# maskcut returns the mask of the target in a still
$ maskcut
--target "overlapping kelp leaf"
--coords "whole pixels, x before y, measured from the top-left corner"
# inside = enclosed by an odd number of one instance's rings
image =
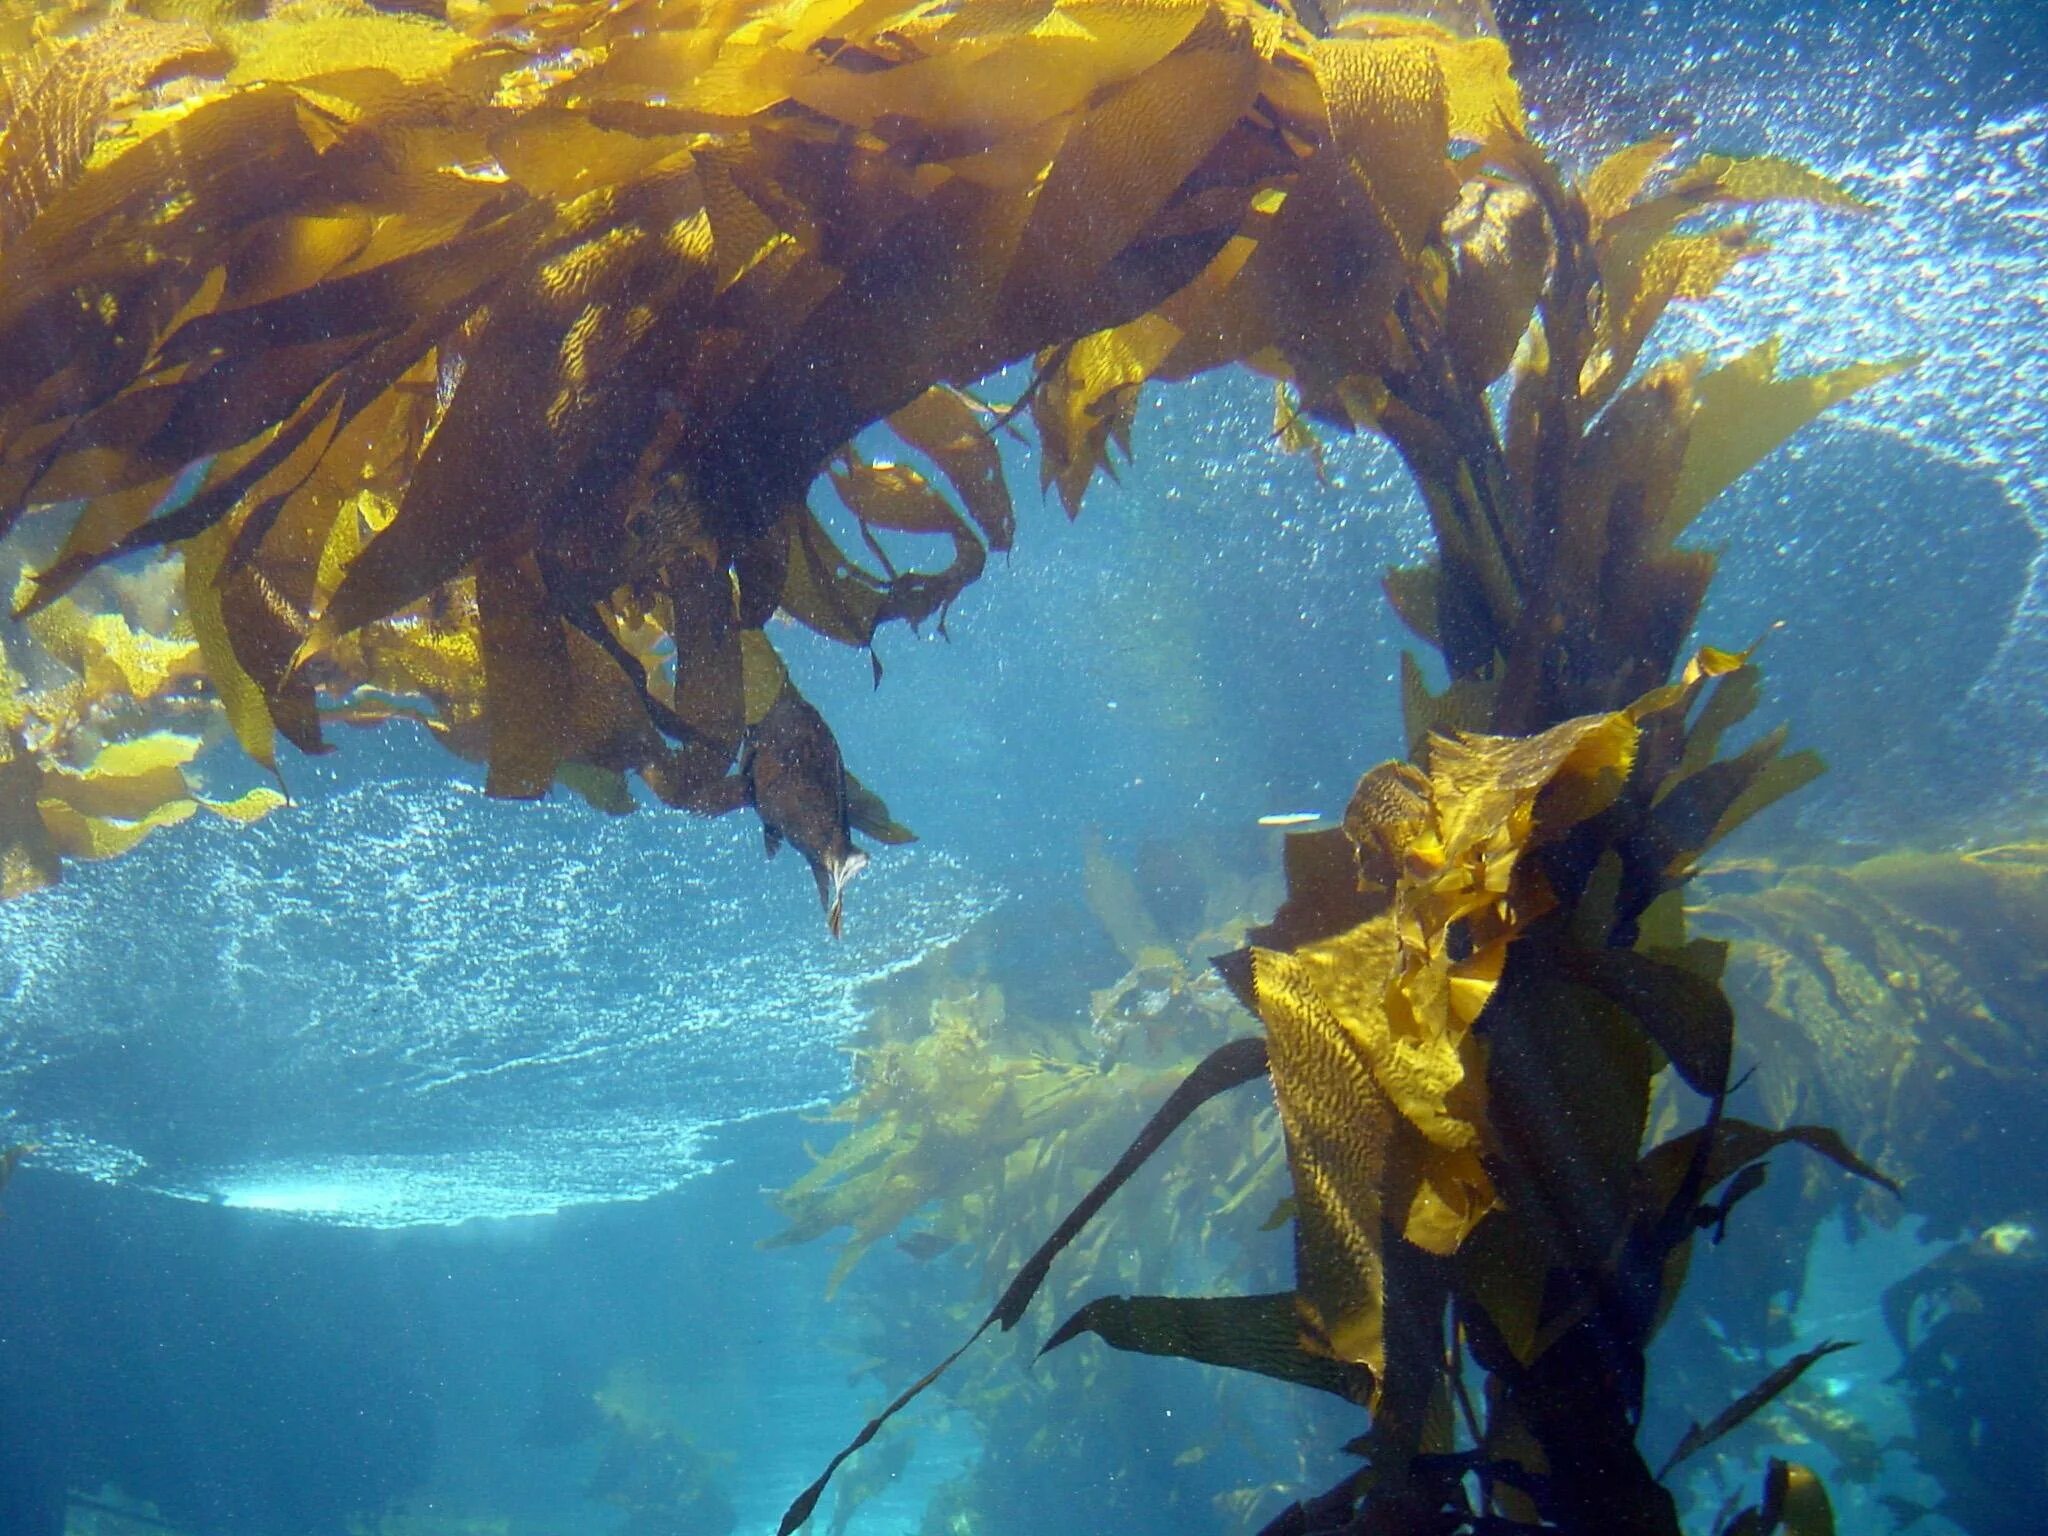
[[[185,820],[201,809],[242,824],[261,818],[285,803],[278,791],[260,786],[227,798],[208,798],[196,761],[206,747],[211,710],[197,691],[202,674],[197,645],[174,624],[169,636],[150,629],[139,609],[158,606],[148,586],[119,581],[102,583],[105,608],[91,612],[67,599],[42,610],[13,648],[0,643],[0,900],[55,882],[64,858],[100,859],[126,852],[152,833]]]
[[[884,625],[942,620],[1014,524],[984,413],[959,389],[1034,354],[1044,383],[1034,399],[1050,469],[1119,429],[1071,384],[1127,369],[1123,326],[1175,329],[1196,304],[1201,367],[1277,347],[1303,364],[1372,332],[1458,188],[1446,146],[1519,119],[1500,44],[1393,17],[1330,39],[1253,0],[1047,0],[1044,5],[662,0],[473,11],[468,29],[337,0],[300,0],[252,20],[213,19],[200,51],[160,40],[156,63],[101,67],[89,100],[38,85],[37,111],[63,123],[61,155],[10,134],[0,152],[42,166],[0,247],[0,531],[31,509],[68,527],[26,606],[43,607],[111,558],[185,544],[193,626],[239,742],[269,763],[275,735],[321,751],[325,714],[418,716],[488,767],[492,793],[530,797],[563,780],[618,808],[630,774],[666,803],[712,813],[759,800],[745,765],[765,718],[748,669],[778,611],[839,642],[869,648]],[[803,767],[804,814],[777,829],[810,855],[829,904],[851,868],[849,825],[894,826],[842,773],[827,730]],[[843,549],[806,495],[827,469],[872,564]],[[884,421],[938,473],[849,446]],[[888,539],[936,536],[953,548],[940,570],[907,569]],[[110,48],[110,20],[64,45],[79,70]],[[166,71],[185,72],[177,92],[107,115]],[[1311,262],[1345,280],[1304,284]],[[1219,261],[1244,273],[1219,295]]]
[[[2018,842],[1966,851],[1898,852],[1850,863],[1780,866],[1751,858],[1710,866],[1697,923],[1729,945],[1727,984],[1755,1058],[1754,1089],[1770,1116],[1823,1119],[1908,1183],[1931,1235],[1960,1236],[2048,1204],[2037,1158],[1993,1151],[1998,1126],[2030,1124],[2023,1108],[2039,1100],[2048,1058],[2048,845]],[[1816,1191],[1804,1218],[1816,1223],[1833,1202]]]

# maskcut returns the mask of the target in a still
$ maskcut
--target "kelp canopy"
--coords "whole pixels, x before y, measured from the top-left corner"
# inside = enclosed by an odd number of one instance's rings
[[[792,686],[763,627],[778,612],[839,643],[870,648],[883,625],[937,620],[1012,535],[1012,509],[984,411],[964,389],[1012,361],[1035,359],[1043,473],[1070,506],[1129,420],[1137,383],[1245,359],[1294,382],[1319,412],[1342,412],[1341,383],[1386,350],[1385,312],[1459,192],[1453,154],[1517,131],[1520,113],[1499,42],[1385,14],[1338,19],[1329,36],[1254,0],[735,0],[466,7],[441,20],[316,0],[255,17],[82,10],[18,20],[0,107],[0,527],[48,548],[16,595],[25,616],[80,598],[130,646],[184,643],[247,753],[274,768],[277,736],[317,753],[327,719],[421,718],[453,751],[487,762],[490,793],[529,798],[562,781],[609,809],[630,807],[629,775],[667,804],[712,813],[747,804],[809,858],[836,923],[839,887],[861,866],[852,828],[887,842],[909,836],[843,767],[832,732]],[[157,808],[135,794],[82,829],[49,808],[55,774],[92,772],[104,739],[157,727],[157,699],[106,673],[90,729],[58,728],[40,696],[81,685],[60,657],[16,659],[0,815],[9,892],[53,879],[59,853],[97,852]],[[174,634],[147,632],[86,580],[126,555],[181,551],[184,611]],[[856,560],[805,498],[823,473],[867,552]],[[952,557],[935,571],[898,566],[880,534],[938,538]],[[879,421],[928,469],[852,446]]]

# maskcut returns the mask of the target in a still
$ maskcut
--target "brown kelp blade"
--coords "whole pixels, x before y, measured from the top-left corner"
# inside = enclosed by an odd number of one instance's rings
[[[1060,1252],[1079,1234],[1096,1213],[1197,1108],[1215,1096],[1265,1075],[1267,1068],[1266,1041],[1254,1035],[1231,1041],[1208,1054],[1171,1093],[1111,1169],[1096,1183],[1024,1265],[968,1339],[894,1399],[833,1457],[819,1477],[792,1502],[778,1528],[778,1536],[788,1536],[807,1521],[834,1474],[849,1457],[870,1442],[883,1425],[940,1377],[995,1322],[1008,1332],[1021,1318]]]
[[[1794,1357],[1778,1367],[1704,1426],[1694,1423],[1680,1441],[1657,1475],[1660,1482],[1686,1459],[1730,1433],[1774,1400],[1800,1378],[1806,1370],[1826,1356],[1854,1346],[1853,1341],[1827,1341]]]
[[[1168,1296],[1104,1296],[1083,1305],[1058,1328],[1039,1351],[1043,1354],[1085,1333],[1093,1333],[1117,1350],[1183,1359],[1241,1370],[1335,1394],[1363,1407],[1371,1402],[1374,1378],[1368,1368],[1306,1350],[1295,1291],[1245,1296],[1186,1297]]]

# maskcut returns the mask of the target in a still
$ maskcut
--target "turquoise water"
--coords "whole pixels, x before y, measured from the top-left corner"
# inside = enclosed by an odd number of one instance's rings
[[[789,636],[791,665],[859,771],[922,840],[881,854],[849,891],[846,941],[826,941],[810,880],[792,854],[764,866],[752,823],[488,802],[396,727],[286,772],[296,804],[250,830],[193,824],[0,911],[0,1140],[44,1144],[9,1187],[0,1238],[0,1534],[632,1533],[763,1531],[879,1402],[962,1336],[991,1290],[972,1254],[877,1248],[829,1303],[830,1244],[760,1248],[784,1223],[769,1199],[837,1135],[813,1116],[847,1087],[848,1045],[882,984],[950,944],[1048,1017],[1077,1016],[1127,968],[1079,896],[1089,835],[1135,866],[1160,842],[1194,847],[1249,888],[1272,878],[1279,842],[1259,816],[1339,810],[1359,769],[1399,750],[1399,630],[1368,573],[1418,557],[1428,530],[1396,461],[1373,442],[1332,443],[1327,485],[1271,447],[1268,387],[1217,377],[1147,398],[1132,463],[1070,526],[1054,504],[1024,506],[1016,553],[966,596],[941,636],[884,638],[879,689],[864,658]],[[1739,645],[1768,630],[1769,706],[1838,767],[1767,830],[1801,856],[2039,830],[2048,769],[2048,45],[2048,22],[2018,6],[1601,6],[1500,7],[1527,47],[1539,129],[1570,159],[1659,128],[1696,126],[1704,144],[1796,154],[1884,205],[1867,221],[1774,216],[1775,254],[1686,322],[1718,351],[1785,329],[1803,361],[1925,353],[1919,368],[1858,398],[1746,479],[1699,527],[1726,555],[1701,638]],[[1090,1394],[1059,1393],[1089,1343],[1038,1362],[1002,1357],[1020,1397],[1001,1411],[936,1395],[854,1464],[881,1468],[846,1530],[1245,1531],[1344,1473],[1348,1419],[1262,1381],[1215,1385],[1182,1363],[1117,1360]],[[1967,1439],[2048,1403],[2048,1294],[2026,1243],[1975,1294],[2020,1297],[2010,1375],[1946,1406],[1911,1397],[1879,1306],[1883,1291],[1978,1238],[1910,1201],[1898,1228],[1841,1225],[1699,1294],[1665,1341],[1646,1441],[1664,1446],[1759,1367],[1828,1337],[1863,1341],[1817,1368],[1816,1394],[1864,1427],[1802,1449],[1833,1480],[1844,1531],[1896,1530],[1942,1493],[1912,1458],[1937,1410]],[[2018,1514],[1958,1501],[1913,1528],[1985,1536],[2036,1530],[2048,1463],[1996,1460]],[[1689,1474],[1698,1531],[1764,1454],[1762,1435]],[[1974,1148],[2018,1223],[2032,1220],[2040,1172],[2001,1157],[1995,1116]],[[1782,1304],[1762,1353],[1737,1312],[1758,1296]],[[1278,1236],[1234,1272],[1285,1283]],[[1031,1441],[1002,1439],[1035,1404],[1053,1416]]]

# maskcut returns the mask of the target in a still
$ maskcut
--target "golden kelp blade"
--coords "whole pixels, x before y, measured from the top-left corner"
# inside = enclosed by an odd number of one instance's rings
[[[710,811],[745,803],[740,763],[758,726],[732,711],[739,640],[782,611],[839,642],[871,649],[879,627],[943,616],[1014,522],[987,426],[956,388],[1024,355],[1060,357],[1039,402],[1049,471],[1071,501],[1127,423],[1136,383],[1291,347],[1319,391],[1378,351],[1384,314],[1457,191],[1450,140],[1520,121],[1500,44],[1483,29],[1384,16],[1325,41],[1253,0],[1053,0],[1025,17],[1000,0],[954,5],[637,2],[557,6],[513,29],[481,16],[475,30],[343,4],[207,26],[219,75],[115,123],[84,111],[91,147],[36,184],[0,262],[0,527],[26,507],[99,494],[27,601],[45,607],[111,558],[192,542],[190,609],[201,656],[243,747],[268,766],[275,734],[322,751],[322,712],[417,711],[452,748],[488,758],[492,792],[521,796],[638,773],[664,802]],[[848,558],[803,505],[810,482],[836,458],[838,486],[878,569]],[[850,440],[885,418],[944,478],[851,454]],[[75,59],[110,102],[135,89],[98,31]],[[943,569],[902,569],[879,536],[934,537],[952,546]],[[1340,261],[1346,282],[1303,287],[1306,259]],[[148,77],[201,62],[166,40]],[[1161,318],[1201,278],[1198,313]],[[378,628],[438,635],[429,653]],[[169,494],[203,460],[197,492]],[[1239,280],[1211,265],[1232,246]]]
[[[1366,777],[1345,822],[1364,880],[1390,879],[1386,910],[1348,931],[1283,952],[1256,947],[1251,951],[1251,985],[1267,1037],[1297,1199],[1297,1282],[1310,1346],[1381,1375],[1385,1372],[1383,1251],[1390,1232],[1440,1257],[1454,1253],[1494,1204],[1496,1191],[1480,1157],[1486,1113],[1483,1050],[1471,1031],[1495,988],[1510,943],[1553,902],[1541,882],[1516,878],[1524,854],[1601,811],[1617,795],[1634,759],[1635,726],[1621,715],[1574,721],[1533,739],[1434,738],[1426,776],[1407,770],[1398,793],[1382,785],[1387,769]],[[1449,943],[1454,924],[1468,939],[1462,956]]]

